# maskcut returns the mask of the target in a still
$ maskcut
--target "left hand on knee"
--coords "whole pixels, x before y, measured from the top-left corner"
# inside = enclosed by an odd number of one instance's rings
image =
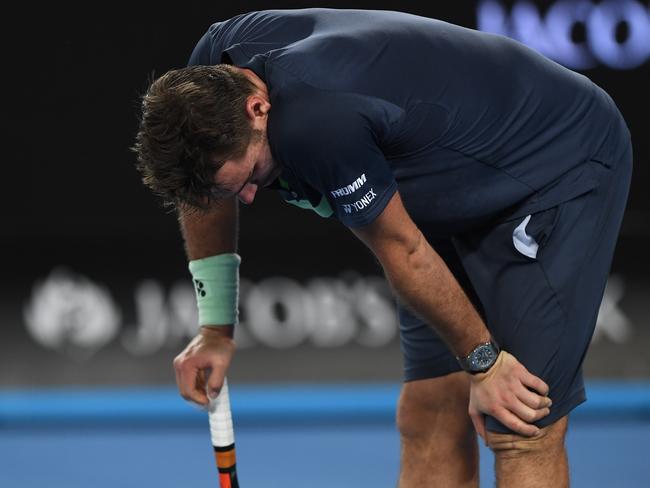
[[[490,415],[507,427],[520,435],[533,436],[539,432],[539,428],[533,424],[550,413],[551,400],[548,396],[549,388],[547,384],[529,372],[516,358],[505,351],[501,351],[494,365],[485,373],[480,373],[472,376],[470,391],[469,413],[475,428],[479,435],[485,440],[486,436],[485,425],[485,415]],[[531,391],[529,387],[537,392]]]

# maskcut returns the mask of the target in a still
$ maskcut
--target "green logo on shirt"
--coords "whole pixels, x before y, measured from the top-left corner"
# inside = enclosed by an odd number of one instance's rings
[[[319,204],[315,208],[308,199],[297,199],[297,193],[293,192],[292,191],[287,181],[281,178],[277,178],[281,187],[285,190],[291,193],[294,197],[293,199],[285,199],[285,201],[300,208],[312,210],[322,217],[326,218],[330,217],[334,213],[329,203],[323,195]]]

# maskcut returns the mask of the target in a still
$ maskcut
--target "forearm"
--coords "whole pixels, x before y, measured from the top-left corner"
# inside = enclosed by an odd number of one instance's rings
[[[179,224],[183,237],[188,260],[194,260],[225,253],[233,253],[237,251],[238,211],[237,202],[234,198],[218,202],[210,211],[192,210],[180,208],[178,212]],[[234,332],[233,325],[224,325],[220,324],[216,326],[203,326],[200,334],[207,335],[232,337]]]
[[[484,322],[445,263],[428,243],[421,233],[418,238],[408,246],[396,246],[393,251],[380,258],[388,279],[399,298],[432,326],[433,326],[457,356],[466,355],[478,344],[490,340],[490,334]]]
[[[237,201],[234,197],[214,204],[213,208],[207,211],[197,210],[190,210],[179,208],[178,213],[179,224],[183,237],[188,260],[193,260],[224,253],[232,253],[237,251],[238,215]]]

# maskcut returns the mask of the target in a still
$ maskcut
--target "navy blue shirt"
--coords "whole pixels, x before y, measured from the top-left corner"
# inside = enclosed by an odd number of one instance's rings
[[[612,100],[586,77],[567,69],[513,40],[436,20],[399,12],[321,9],[255,11],[213,24],[195,47],[188,65],[227,63],[252,70],[268,84],[271,106],[268,123],[268,136],[272,154],[284,169],[276,185],[286,200],[326,216],[333,215],[349,227],[368,224],[379,215],[397,189],[413,221],[442,236],[483,224],[491,219],[542,210],[583,193],[596,185],[585,162],[595,157],[605,159],[610,156],[612,135],[620,125],[620,116]]]

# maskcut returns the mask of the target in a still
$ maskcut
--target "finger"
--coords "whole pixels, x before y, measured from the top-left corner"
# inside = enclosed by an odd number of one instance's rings
[[[552,404],[552,400],[548,397],[540,396],[522,385],[522,387],[517,390],[516,394],[517,398],[521,401],[527,406],[535,410],[541,410],[539,409],[549,408]]]
[[[475,429],[479,436],[483,439],[485,444],[487,445],[487,442],[485,426],[485,416],[479,412],[474,414],[470,414],[470,417]]]
[[[212,369],[209,375],[207,383],[207,394],[209,398],[216,398],[221,390],[223,386],[225,373],[222,369]]]
[[[534,422],[544,417],[550,413],[550,411],[548,408],[536,409],[531,408],[519,400],[516,396],[513,400],[512,404],[508,406],[509,410],[513,413],[520,419],[529,424]]]
[[[543,381],[539,378],[532,374],[527,371],[525,371],[523,375],[519,378],[524,385],[533,389],[543,396],[548,396],[549,390],[549,386]]]
[[[506,427],[518,434],[529,437],[536,436],[539,432],[539,428],[533,425],[526,423],[511,412],[505,409],[499,409],[493,416]]]
[[[173,363],[176,381],[177,386],[180,392],[181,383],[180,376],[180,364],[178,359],[175,359]]]
[[[196,375],[195,382],[195,390],[203,392],[207,391],[206,390],[206,377],[205,370],[199,369]]]
[[[177,386],[180,394],[184,399],[189,400],[188,391],[187,391],[183,376],[183,371],[185,367],[184,362],[178,358],[174,360],[174,368],[176,379]]]
[[[203,406],[207,405],[208,399],[204,389],[196,389],[198,371],[200,369],[188,364],[184,364],[180,370],[180,390],[181,394],[186,400],[191,401]]]

